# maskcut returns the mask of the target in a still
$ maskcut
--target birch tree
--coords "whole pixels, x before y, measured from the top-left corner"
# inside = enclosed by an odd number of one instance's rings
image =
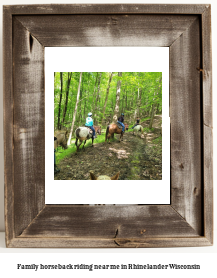
[[[68,147],[70,144],[71,139],[74,126],[75,118],[76,118],[77,108],[79,100],[80,93],[80,89],[82,77],[82,71],[80,74],[78,89],[76,103],[74,112],[73,117],[71,128],[69,136],[67,143]]]
[[[141,104],[140,100],[141,98],[140,85],[139,81],[140,83],[140,80],[138,80],[138,90],[137,99],[137,103],[134,114],[134,120],[136,120],[136,117],[139,117],[140,108]],[[139,79],[140,77],[140,72],[138,77]]]
[[[113,119],[113,123],[116,123],[118,118],[119,109],[120,101],[121,83],[122,72],[118,72],[118,76],[119,78],[117,82],[116,97],[116,102],[115,106]]]
[[[104,104],[102,116],[101,122],[102,122],[104,118],[105,112],[106,107],[109,94],[110,86],[112,79],[113,76],[113,72],[111,72],[110,75],[107,89],[106,94],[105,103]]]

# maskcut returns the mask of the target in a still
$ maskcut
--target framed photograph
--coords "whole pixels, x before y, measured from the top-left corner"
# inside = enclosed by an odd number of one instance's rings
[[[213,215],[212,106],[211,11],[211,5],[169,5],[131,4],[51,5],[4,6],[4,124],[6,247],[13,247],[99,248],[172,247],[207,246],[213,244]],[[53,151],[53,134],[54,138],[54,156]]]
[[[134,47],[63,47],[49,48],[45,49],[45,91],[48,92],[45,97],[45,204],[170,204],[170,140],[169,95],[169,47],[155,47],[150,48]],[[88,135],[87,140],[81,140],[83,132],[90,133],[85,125],[90,113],[93,120],[97,138]],[[125,129],[121,136],[122,127],[115,130],[116,126],[114,117],[123,117]],[[50,143],[53,138],[53,132],[58,139],[55,143],[55,175],[51,159],[53,155],[53,147]],[[91,177],[115,177],[119,172],[118,181],[112,182],[108,180],[90,180]],[[82,73],[78,72],[81,68],[80,57],[85,61]],[[78,91],[80,77],[81,75],[80,91]],[[114,65],[118,71],[114,72]],[[50,98],[54,93],[54,99]],[[132,191],[132,180],[134,182]],[[75,144],[77,138],[77,148]]]

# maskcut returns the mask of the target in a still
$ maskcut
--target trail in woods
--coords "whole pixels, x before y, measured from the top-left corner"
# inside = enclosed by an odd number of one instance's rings
[[[133,135],[133,132],[128,132],[124,134],[123,141],[120,142],[116,140],[110,143],[112,144],[104,143],[94,144],[94,147],[89,146],[85,148],[85,151],[81,150],[77,155],[73,154],[69,157],[63,159],[58,166],[61,170],[58,174],[55,175],[55,180],[89,180],[90,178],[89,172],[92,171],[96,176],[103,175],[112,176],[120,171],[119,180],[162,180],[162,146],[161,142],[155,140],[156,138],[160,139],[161,130],[160,126],[161,122],[160,116],[155,116],[155,127],[154,132],[147,133],[146,136],[137,136]],[[148,121],[142,124],[144,127],[148,125]],[[116,139],[118,139],[120,135],[115,135]]]

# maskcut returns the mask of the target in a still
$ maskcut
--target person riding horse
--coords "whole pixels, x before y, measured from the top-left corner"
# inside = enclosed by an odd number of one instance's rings
[[[125,129],[125,125],[123,124],[124,120],[124,113],[122,113],[120,117],[118,119],[117,123],[119,123],[122,127],[122,135],[124,133]]]
[[[92,114],[90,111],[88,114],[88,118],[87,116],[85,126],[90,128],[93,132],[93,137],[94,139],[98,137],[96,136],[95,135],[95,130],[93,126],[93,123]]]
[[[135,126],[139,125],[140,120],[138,116],[136,122],[136,124],[131,128],[132,130]]]

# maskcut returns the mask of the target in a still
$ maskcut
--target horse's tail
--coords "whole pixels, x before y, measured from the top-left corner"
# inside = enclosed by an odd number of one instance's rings
[[[79,138],[80,128],[77,128],[75,132],[76,138]]]
[[[107,136],[109,132],[109,127],[111,126],[108,125],[106,130],[105,141],[107,138]]]
[[[143,133],[143,127],[141,125],[141,133]]]

